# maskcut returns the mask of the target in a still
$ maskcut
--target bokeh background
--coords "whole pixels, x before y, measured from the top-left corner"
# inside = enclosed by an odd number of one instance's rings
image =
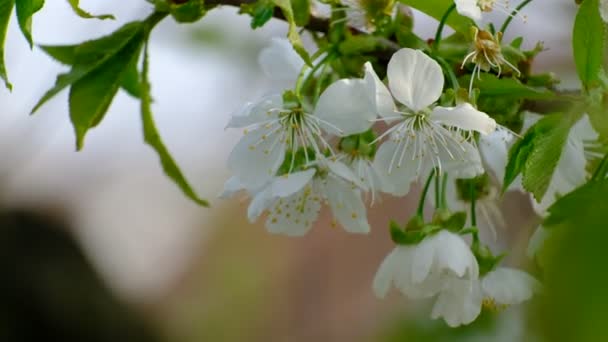
[[[76,152],[67,107],[67,91],[53,99],[34,116],[27,115],[35,102],[52,85],[56,74],[66,69],[35,48],[31,52],[12,18],[6,44],[6,61],[14,91],[0,90],[0,242],[2,294],[0,308],[0,341],[8,341],[366,341],[532,341],[542,339],[541,325],[523,308],[512,307],[499,313],[485,313],[473,326],[454,330],[428,318],[431,302],[410,302],[395,292],[382,302],[374,297],[370,286],[378,265],[392,247],[387,228],[390,217],[405,222],[416,204],[417,190],[405,199],[385,198],[368,211],[373,230],[369,236],[353,236],[327,226],[327,212],[306,237],[294,239],[267,234],[262,225],[246,222],[246,199],[218,200],[224,182],[229,176],[224,160],[241,133],[224,129],[230,114],[244,104],[278,88],[262,75],[256,55],[275,36],[285,36],[287,25],[276,20],[256,32],[249,29],[249,17],[239,16],[233,7],[215,9],[196,25],[178,25],[168,18],[154,31],[151,46],[151,75],[155,118],[165,142],[198,192],[213,203],[209,210],[192,204],[163,174],[154,151],[143,144],[137,101],[119,92],[102,124],[89,133],[83,152]],[[126,22],[145,17],[152,8],[146,1],[81,0],[81,6],[95,13],[113,13],[117,21],[82,20],[72,13],[66,1],[49,1],[33,19],[34,41],[46,44],[75,43],[111,32]],[[516,19],[505,40],[524,33],[529,48],[542,39],[548,51],[539,56],[535,68],[555,71],[564,80],[563,87],[576,86],[570,47],[570,32],[576,7],[573,0],[537,0],[526,8],[527,23]],[[506,227],[498,232],[502,242],[497,248],[512,251],[505,263],[525,267],[539,275],[532,262],[523,257],[527,241],[537,223],[526,196],[511,194],[505,199]],[[416,12],[417,29],[424,37],[431,37],[437,22]]]

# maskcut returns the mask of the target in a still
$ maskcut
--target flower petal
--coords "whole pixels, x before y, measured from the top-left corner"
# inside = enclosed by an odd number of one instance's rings
[[[401,156],[401,151],[400,147],[403,148],[400,144],[392,140],[386,140],[379,148],[376,154],[373,164],[379,176],[382,180],[382,191],[397,196],[403,196],[409,192],[410,184],[417,179],[417,168],[418,160],[412,161],[413,150],[411,148],[405,151],[404,159],[405,163],[400,166],[398,162]]]
[[[431,119],[447,126],[456,127],[465,130],[471,130],[479,132],[483,134],[488,134],[495,131],[497,126],[495,120],[491,118],[485,113],[478,110],[468,103],[464,103],[454,107],[444,107],[438,106],[434,108],[430,116]]]
[[[283,234],[290,236],[302,236],[308,232],[317,218],[321,207],[321,198],[313,185],[310,183],[301,190],[287,197],[278,199],[274,201],[266,222],[267,229],[270,233]]]
[[[475,320],[481,311],[482,297],[479,281],[471,281],[467,279],[450,278],[446,283],[446,289],[440,293],[433,307],[431,315],[432,319],[442,318],[451,327],[456,327],[464,324],[468,324]]]
[[[530,238],[526,252],[527,256],[530,258],[534,258],[539,253],[543,246],[545,242],[550,236],[550,232],[541,225],[534,231],[534,232]]]
[[[388,292],[393,281],[394,277],[399,265],[398,251],[400,247],[398,246],[383,260],[378,270],[375,275],[372,286],[374,294],[379,298],[384,298]]]
[[[247,189],[251,189],[260,188],[269,182],[276,173],[283,161],[285,156],[285,145],[282,143],[276,143],[276,139],[280,139],[276,132],[272,134],[272,128],[262,127],[247,134],[245,134],[232,151],[228,159],[228,167]]]
[[[241,182],[238,178],[233,176],[228,179],[224,184],[224,188],[222,192],[219,196],[220,198],[225,199],[233,196],[240,191],[245,189],[244,185]]]
[[[512,305],[519,304],[531,298],[534,292],[539,292],[542,286],[536,279],[527,273],[520,270],[509,268],[500,267],[485,275],[481,280],[481,284],[484,295],[494,299],[497,304]]]
[[[457,12],[461,15],[465,16],[475,21],[481,20],[482,14],[480,7],[478,5],[478,0],[454,0],[456,7]]]
[[[441,267],[451,270],[457,277],[463,277],[476,278],[478,274],[477,262],[474,257],[469,247],[460,236],[445,230],[442,230],[430,239],[434,239],[437,263]]]
[[[273,196],[280,197],[285,197],[289,196],[302,189],[305,185],[311,181],[316,172],[317,171],[313,168],[302,171],[283,175],[276,178],[271,185],[271,192]]]
[[[601,17],[604,22],[608,23],[608,0],[600,0],[599,4],[600,8],[600,13]]]
[[[439,158],[441,161],[442,172],[448,172],[449,175],[458,178],[472,178],[484,173],[484,169],[478,149],[471,143],[465,141],[461,141],[452,145],[448,145],[449,151],[445,149],[439,149]],[[455,134],[454,133],[454,141],[463,138]]]
[[[327,178],[325,186],[324,193],[332,210],[333,215],[346,231],[352,233],[369,233],[370,227],[367,220],[366,209],[361,197],[361,191],[342,180]]]
[[[333,83],[323,92],[318,101],[313,115],[329,124],[324,124],[321,121],[321,126],[327,131],[335,135],[344,136],[363,132],[370,128],[376,116],[376,110],[373,105],[372,99],[365,82],[359,79],[342,79]]]
[[[254,223],[263,212],[269,208],[272,203],[274,198],[271,194],[268,188],[264,189],[264,190],[257,193],[253,196],[252,200],[249,205],[247,213],[248,218],[249,222]]]
[[[301,69],[304,65],[304,61],[300,57],[295,51],[290,43],[287,39],[274,37],[269,46],[265,47],[258,55],[258,63],[267,77],[275,81],[295,82]]]
[[[513,139],[514,136],[506,129],[499,129],[489,134],[480,136],[479,141],[479,150],[486,167],[488,171],[491,171],[501,186],[503,181],[506,167],[508,160],[508,152],[510,143]]]
[[[435,240],[435,236],[425,238],[415,249],[414,252],[414,259],[412,262],[412,272],[411,276],[413,283],[420,283],[425,281],[431,271],[431,268],[435,262],[436,249]]]
[[[320,162],[324,165],[334,174],[347,181],[352,183],[363,190],[367,190],[365,185],[347,165],[339,161],[333,161],[325,158]]]
[[[370,94],[372,94],[372,100],[378,114],[383,117],[394,117],[396,114],[396,107],[393,98],[388,89],[376,74],[370,62],[366,62],[364,66],[365,73],[364,80]]]
[[[389,83],[389,87],[394,97],[400,102],[410,109],[416,112],[428,107],[433,103],[438,100],[443,90],[444,82],[444,77],[441,68],[438,63],[421,51],[407,48],[403,48],[396,52],[391,58],[389,62],[387,71]]]
[[[262,98],[259,102],[249,102],[239,110],[235,111],[232,115],[230,120],[226,127],[227,128],[241,128],[278,118],[278,109],[283,108],[283,100],[281,94],[274,94]]]

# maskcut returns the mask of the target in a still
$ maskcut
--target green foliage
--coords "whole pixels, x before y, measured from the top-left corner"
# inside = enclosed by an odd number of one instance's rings
[[[570,128],[580,115],[551,114],[541,119],[526,132],[525,136],[512,147],[509,153],[509,160],[506,169],[503,185],[504,192],[520,173],[523,175],[523,185],[526,190],[533,194],[538,202],[542,199],[550,183],[554,171],[561,156],[562,151],[567,139]]]
[[[102,20],[109,19],[115,19],[113,15],[109,14],[94,15],[80,8],[79,5],[80,0],[68,0],[68,2],[72,8],[75,13],[82,18],[89,19],[98,19]]]
[[[16,9],[16,13],[19,25],[22,32],[31,47],[33,47],[33,43],[31,31],[32,29],[32,16],[42,8],[44,4],[44,0],[15,0]]]
[[[545,243],[544,251],[547,244],[551,245],[545,269],[545,290],[542,309],[538,316],[542,318],[542,324],[547,341],[578,341],[585,342],[608,340],[608,327],[605,323],[608,316],[608,297],[605,292],[608,287],[608,275],[605,271],[606,250],[608,213],[608,202],[606,198],[608,191],[608,179],[603,179],[595,182],[591,182],[559,199],[549,210],[550,216],[544,221],[544,226],[551,231],[551,236]]]
[[[573,39],[572,44],[577,73],[583,85],[587,89],[593,86],[599,79],[600,71],[602,67],[604,51],[604,40],[605,25],[599,13],[599,0],[584,0],[578,11],[575,22],[573,32]]]
[[[453,0],[398,0],[402,3],[417,9],[438,20],[440,20],[451,5],[453,5]],[[468,37],[469,35],[469,30],[471,26],[471,20],[458,14],[457,12],[453,11],[447,19],[446,24],[458,32]]]
[[[264,26],[273,16],[275,8],[275,3],[271,0],[259,0],[252,3],[242,4],[240,8],[240,13],[247,13],[251,15],[251,28],[254,29]]]
[[[86,132],[101,121],[119,87],[123,82],[124,77],[132,77],[132,68],[138,57],[144,40],[144,22],[133,22],[125,25],[110,35],[77,45],[59,46],[41,46],[46,53],[60,62],[71,65],[71,71],[58,76],[55,86],[48,91],[35,106],[32,113],[39,109],[43,104],[68,86],[71,86],[69,99],[70,105],[70,116],[76,132],[76,145],[78,150],[82,148]]]
[[[197,21],[203,17],[207,13],[207,9],[203,0],[189,0],[182,3],[173,3],[169,6],[169,10],[171,15],[177,22],[182,23],[192,23]]]
[[[209,206],[208,202],[198,196],[189,184],[161,139],[152,116],[151,105],[150,85],[148,77],[149,67],[149,58],[146,45],[144,56],[143,66],[141,78],[141,116],[143,128],[144,141],[153,148],[157,152],[165,174],[170,178],[178,185],[185,195],[201,206]]]
[[[311,0],[291,0],[294,16],[295,22],[297,26],[302,27],[306,26],[310,20]]]
[[[0,76],[5,83],[5,86],[10,90],[12,90],[12,84],[9,82],[4,58],[4,46],[9,22],[12,12],[14,5],[14,0],[0,0]]]
[[[481,97],[495,97],[503,99],[507,98],[512,99],[550,100],[555,98],[555,94],[549,89],[541,87],[534,87],[523,84],[518,79],[506,77],[499,78],[495,75],[488,73],[481,74],[480,79],[475,80],[474,86],[480,90]],[[468,84],[471,76],[463,77],[463,83]]]
[[[289,25],[287,37],[293,46],[295,50],[309,66],[312,66],[312,62],[308,53],[305,49],[298,31],[291,2],[290,0],[274,0],[275,5],[280,8]]]

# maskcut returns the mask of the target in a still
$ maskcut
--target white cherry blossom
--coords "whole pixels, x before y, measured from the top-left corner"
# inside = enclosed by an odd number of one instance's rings
[[[383,177],[385,186],[384,191],[396,195],[403,195],[408,192],[411,182],[416,181],[421,174],[427,175],[433,168],[447,171],[454,176],[462,178],[470,178],[483,173],[480,155],[473,138],[474,131],[487,135],[496,129],[496,122],[486,114],[477,110],[469,102],[453,107],[444,107],[435,105],[443,90],[444,78],[439,64],[419,50],[404,48],[394,54],[388,64],[388,75],[389,89],[382,83],[368,62],[365,66],[365,80],[373,97],[378,112],[387,123],[395,123],[377,139],[387,137],[378,150],[374,162]],[[393,98],[404,107],[398,109]]]
[[[332,150],[326,138],[328,134],[341,136],[359,133],[368,129],[376,115],[363,80],[355,79],[342,79],[330,85],[320,97],[313,113],[308,113],[299,107],[290,108],[284,104],[281,95],[269,95],[258,102],[247,104],[242,110],[234,113],[227,127],[244,129],[244,136],[233,149],[228,159],[228,167],[246,189],[256,189],[265,185],[273,178],[284,161],[287,151],[292,151],[291,155],[295,157],[295,152],[301,149],[305,151],[309,148],[319,156],[327,149]],[[294,167],[292,159],[290,170]]]
[[[434,296],[443,290],[448,284],[450,279],[459,279],[471,283],[478,278],[479,271],[478,264],[468,245],[461,237],[443,229],[435,235],[427,236],[423,241],[416,245],[398,245],[384,260],[377,271],[373,284],[373,290],[377,297],[384,298],[392,284],[409,298],[425,298]]]
[[[248,216],[250,221],[254,222],[264,211],[268,211],[266,226],[269,232],[294,236],[302,236],[308,232],[317,218],[323,203],[329,204],[335,219],[334,224],[338,223],[347,231],[353,233],[368,233],[370,229],[367,219],[365,206],[361,197],[361,186],[356,177],[348,167],[341,162],[322,159],[312,167],[305,170],[275,177],[269,184],[255,195],[248,209]]]
[[[603,21],[608,23],[608,0],[600,0],[599,2],[600,14]]]

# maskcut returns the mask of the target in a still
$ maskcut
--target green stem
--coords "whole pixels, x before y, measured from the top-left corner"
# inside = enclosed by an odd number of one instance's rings
[[[444,14],[441,19],[435,35],[435,39],[433,43],[433,51],[437,52],[439,47],[440,42],[442,38],[442,33],[449,15],[454,11],[456,7],[455,3],[453,3]]]
[[[446,173],[444,173],[442,181],[441,196],[441,204],[442,208],[447,208],[447,204],[446,193],[448,177],[447,171]]]
[[[435,169],[432,169],[426,181],[422,192],[417,211],[417,215],[421,218],[423,218],[423,213],[425,204],[426,196],[430,187],[431,181],[432,181],[434,176],[435,176]]]
[[[501,27],[499,32],[500,32],[504,33],[510,24],[513,19],[525,6],[529,4],[532,0],[525,0],[512,11]]]
[[[441,179],[440,177],[441,175],[437,169],[435,169],[436,176],[435,179],[435,205],[436,209],[440,209],[442,204],[441,199]]]
[[[472,226],[476,227],[476,198],[475,183],[471,181],[470,186],[471,208],[470,210],[471,218],[471,222]]]
[[[448,77],[448,78],[453,89],[456,91],[460,88],[459,85],[456,75],[449,64],[448,64],[446,60],[441,57],[437,56],[435,56],[435,58],[443,68]]]

